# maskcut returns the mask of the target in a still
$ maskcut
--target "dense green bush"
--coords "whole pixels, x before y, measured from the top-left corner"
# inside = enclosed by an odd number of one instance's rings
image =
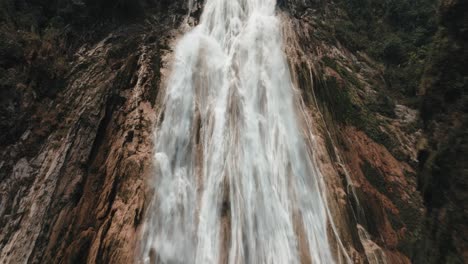
[[[379,61],[383,62],[386,66],[385,79],[393,91],[409,96],[416,96],[418,83],[421,77],[437,27],[436,13],[437,5],[437,0],[342,0],[337,3],[345,12],[347,17],[335,19],[335,37],[352,51],[364,51]]]
[[[399,64],[404,62],[406,58],[406,51],[403,45],[404,45],[401,39],[396,35],[390,35],[385,41],[383,48],[381,52],[381,55],[384,60],[385,61],[390,64]]]

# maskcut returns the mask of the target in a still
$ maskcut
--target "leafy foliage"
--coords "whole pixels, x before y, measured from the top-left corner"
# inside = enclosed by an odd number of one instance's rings
[[[393,91],[407,96],[415,96],[418,84],[423,72],[425,63],[428,57],[431,44],[437,28],[436,12],[437,4],[435,0],[341,0],[338,4],[346,12],[346,16],[335,20],[335,30],[336,38],[350,49],[354,51],[364,51],[376,59],[383,62],[386,66],[385,78],[388,85]]]

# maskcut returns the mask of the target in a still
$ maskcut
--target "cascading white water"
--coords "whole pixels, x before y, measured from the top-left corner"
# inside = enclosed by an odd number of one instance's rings
[[[154,180],[155,196],[150,206],[143,247],[143,263],[308,263],[335,263],[327,232],[330,222],[321,176],[305,141],[299,117],[301,113],[295,103],[295,93],[284,56],[279,21],[275,15],[276,0],[207,0],[200,24],[180,40],[175,53],[176,59],[166,92],[164,117],[155,135],[156,149],[155,160],[156,170]]]

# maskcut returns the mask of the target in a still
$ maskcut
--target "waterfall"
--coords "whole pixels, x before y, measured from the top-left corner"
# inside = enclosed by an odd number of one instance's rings
[[[162,119],[155,132],[154,179],[154,196],[148,210],[148,219],[142,245],[143,263],[311,263],[337,263],[335,250],[331,245],[337,238],[330,238],[332,222],[327,204],[323,180],[305,138],[300,109],[296,102],[297,94],[293,86],[284,53],[279,20],[275,14],[276,0],[207,0],[199,25],[186,34],[177,45],[172,73],[167,85]]]

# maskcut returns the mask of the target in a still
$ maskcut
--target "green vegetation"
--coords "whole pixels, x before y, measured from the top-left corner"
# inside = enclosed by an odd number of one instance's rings
[[[334,109],[331,112],[333,119],[338,122],[354,126],[363,131],[373,140],[383,145],[391,152],[396,145],[396,141],[379,127],[387,125],[384,120],[378,120],[375,114],[376,113],[392,117],[394,116],[394,102],[387,96],[381,93],[378,94],[376,101],[364,106],[358,99],[357,90],[364,90],[363,83],[358,79],[354,73],[350,72],[343,66],[339,62],[328,57],[323,57],[322,61],[324,65],[334,70],[342,78],[343,84],[342,84],[334,77],[329,77],[324,80],[318,86],[317,95],[321,101],[326,103],[329,109]],[[342,87],[349,84],[357,89],[350,89],[350,87]]]
[[[343,0],[338,2],[339,6],[346,11],[347,16],[335,19],[335,37],[352,51],[364,51],[375,59],[384,63],[386,67],[384,75],[386,82],[393,92],[407,96],[415,96],[424,68],[437,27],[436,13],[437,5],[437,0]]]
[[[361,164],[361,169],[364,175],[369,182],[381,193],[387,193],[390,186],[388,186],[387,181],[386,183],[385,178],[380,171],[375,168],[366,160],[364,160],[362,166]]]

